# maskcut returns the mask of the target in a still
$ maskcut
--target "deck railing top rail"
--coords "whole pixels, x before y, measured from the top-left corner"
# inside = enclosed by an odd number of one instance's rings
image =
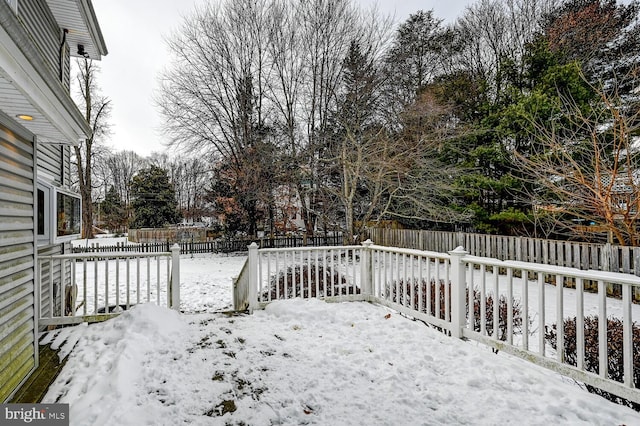
[[[402,254],[412,256],[425,256],[433,258],[443,259],[450,259],[450,254],[432,251],[407,248],[391,247],[372,244],[368,247],[372,250],[375,250],[380,252],[384,252]]]
[[[167,257],[172,256],[172,252],[115,252],[76,253],[55,255],[41,256],[37,257],[42,260],[65,259],[92,259],[101,258],[105,259],[126,258],[140,258]]]
[[[261,253],[286,252],[319,252],[329,250],[355,250],[363,248],[361,245],[350,245],[348,246],[311,246],[297,247],[275,248],[265,248],[259,249]],[[257,243],[253,242],[249,247],[251,248],[253,245],[257,250],[258,246]]]
[[[640,247],[620,246],[619,245],[556,240],[529,237],[425,230],[371,228],[367,230],[370,238],[380,245],[394,247],[400,247],[441,252],[446,252],[462,245],[470,255],[483,257],[539,263],[570,267],[586,270],[597,270],[619,272],[640,276]]]
[[[607,271],[595,270],[585,270],[569,267],[551,265],[518,261],[505,260],[467,255],[463,260],[465,263],[472,264],[501,267],[527,271],[543,273],[551,275],[556,275],[569,276],[575,278],[581,278],[587,280],[611,282],[618,284],[624,284],[640,286],[640,277],[633,275]]]

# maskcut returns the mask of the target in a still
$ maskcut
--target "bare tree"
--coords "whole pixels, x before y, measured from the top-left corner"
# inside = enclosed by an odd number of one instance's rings
[[[351,42],[356,39],[367,45],[372,55],[378,59],[384,50],[389,39],[391,25],[389,19],[381,16],[375,8],[368,11],[356,10],[351,2],[346,0],[333,0],[327,1],[314,0],[302,3],[303,40],[308,52],[305,58],[307,79],[303,89],[303,99],[306,105],[305,110],[306,143],[302,152],[305,157],[300,163],[304,165],[297,180],[297,188],[302,202],[302,215],[305,222],[307,234],[313,233],[318,215],[327,216],[326,209],[332,207],[326,200],[322,201],[321,185],[317,152],[328,144],[327,137],[333,132],[331,118],[337,107],[337,95],[341,89],[344,66],[343,60],[348,53]],[[346,225],[350,230],[350,219],[345,217]]]
[[[125,150],[116,153],[108,157],[105,162],[111,177],[111,183],[115,188],[120,198],[126,205],[130,205],[131,201],[131,181],[138,171],[146,166],[146,161],[134,151],[129,151]]]
[[[180,32],[166,41],[174,56],[173,67],[161,76],[161,91],[156,103],[167,120],[165,129],[172,138],[171,145],[178,148],[197,149],[216,153],[219,158],[234,160],[246,145],[251,143],[251,134],[256,124],[262,123],[262,103],[264,99],[265,51],[261,24],[260,17],[266,14],[265,1],[243,1],[204,5],[186,20]]]
[[[532,195],[538,209],[546,212],[555,219],[555,225],[571,235],[590,238],[597,234],[608,233],[610,241],[623,245],[637,246],[640,242],[638,223],[640,219],[640,151],[637,145],[637,135],[640,116],[637,108],[627,108],[617,95],[610,95],[606,91],[593,87],[600,97],[600,103],[586,113],[569,99],[564,99],[563,121],[541,122],[532,119],[536,144],[530,153],[515,153],[519,162],[533,177],[536,190]]]
[[[97,144],[110,134],[110,127],[109,120],[111,109],[110,99],[100,95],[96,80],[98,71],[97,65],[91,60],[86,58],[76,60],[78,69],[77,80],[80,97],[80,102],[85,118],[91,127],[92,132],[89,137],[74,147],[76,168],[78,177],[78,184],[82,201],[82,217],[83,221],[82,238],[93,238],[93,201],[92,197],[93,185],[93,168]]]
[[[452,141],[463,139],[468,133],[468,128],[458,120],[451,104],[442,101],[436,93],[439,88],[430,85],[423,90],[412,104],[408,105],[399,118],[402,125],[402,132],[396,135],[395,145],[399,146],[400,154],[404,156],[404,175],[398,177],[398,182],[387,198],[384,207],[380,210],[388,217],[393,217],[409,221],[427,221],[433,223],[453,224],[468,222],[474,215],[468,208],[459,205],[458,195],[459,189],[454,182],[462,176],[470,172],[469,168],[461,165],[456,161],[451,161],[450,157],[456,155]]]
[[[195,221],[200,221],[202,216],[206,215],[206,193],[207,185],[210,180],[210,173],[209,168],[206,163],[199,158],[183,159],[182,175],[180,181],[180,197],[178,198],[179,208],[182,212],[183,217]]]
[[[111,175],[106,165],[107,158],[113,153],[109,146],[103,144],[93,145],[93,151],[92,155],[93,161],[92,171],[93,175],[92,180],[92,199],[96,202],[103,199],[108,189],[108,186],[111,182]],[[77,176],[74,176],[74,184],[77,184]],[[72,160],[74,165],[76,163],[75,158]]]
[[[560,0],[480,0],[470,5],[456,23],[456,28],[458,39],[456,43],[458,51],[454,58],[457,67],[464,69],[485,80],[491,89],[494,97],[500,97],[502,89],[502,66],[505,59],[511,60],[511,65],[521,72],[523,68],[522,59],[528,43],[532,41],[535,34],[541,30],[542,18],[560,4]]]
[[[226,168],[224,176],[248,184],[246,167],[271,167],[253,176],[274,176],[270,181],[256,180],[257,187],[237,195],[247,197],[239,203],[254,212],[258,204],[273,197],[274,181],[283,181],[273,174],[274,170],[285,173],[289,184],[297,189],[307,232],[313,233],[318,212],[318,150],[323,144],[331,111],[335,109],[335,94],[340,83],[343,57],[353,37],[367,38],[373,43],[383,44],[380,38],[381,28],[374,13],[359,13],[350,0],[307,0],[295,3],[273,0],[243,1],[228,1],[199,8],[185,23],[181,31],[167,42],[175,57],[173,67],[163,75],[161,93],[156,102],[167,119],[165,129],[172,137],[174,146],[197,150],[208,150],[216,161],[224,162]],[[278,154],[279,158],[250,162],[256,152]]]
[[[174,55],[174,66],[162,76],[161,93],[157,101],[163,115],[167,118],[165,129],[170,136],[174,147],[209,153],[216,160],[225,162],[229,169],[239,175],[245,174],[246,155],[262,142],[269,131],[264,120],[268,71],[267,66],[268,20],[268,9],[266,0],[243,0],[202,6],[186,21],[180,32],[167,42]],[[258,182],[260,187],[236,195],[245,197],[241,204],[249,210],[249,217],[255,234],[257,193],[266,189],[263,182]]]
[[[463,218],[463,214],[452,210],[453,181],[459,175],[455,166],[446,167],[439,159],[439,150],[447,136],[454,132],[459,133],[451,119],[451,111],[447,106],[439,104],[428,90],[423,90],[398,119],[402,132],[394,132],[386,125],[381,111],[385,109],[383,91],[385,74],[379,71],[371,46],[362,48],[359,41],[354,40],[344,61],[343,86],[337,96],[337,109],[334,115],[334,133],[321,160],[326,166],[323,172],[329,181],[324,187],[339,203],[345,215],[347,240],[363,235],[364,228],[371,222],[394,217],[398,218],[427,220],[450,223]]]

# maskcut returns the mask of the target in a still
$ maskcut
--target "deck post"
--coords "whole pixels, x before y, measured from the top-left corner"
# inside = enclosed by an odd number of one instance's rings
[[[360,244],[363,246],[361,253],[361,289],[362,295],[365,300],[369,300],[369,298],[372,294],[372,252],[370,248],[374,243],[369,239],[368,239]]]
[[[171,304],[170,308],[179,311],[180,307],[180,247],[176,242],[171,248],[172,269],[170,281],[170,288],[169,288]]]
[[[257,306],[257,298],[258,276],[258,245],[253,241],[248,247],[249,252],[248,255],[249,281],[248,279],[249,290],[248,292],[249,302],[249,313],[252,314],[254,310]]]
[[[469,254],[462,246],[458,246],[455,250],[448,252],[451,257],[451,308],[451,337],[462,338],[462,330],[466,323],[466,288],[465,265],[463,261],[464,257]]]

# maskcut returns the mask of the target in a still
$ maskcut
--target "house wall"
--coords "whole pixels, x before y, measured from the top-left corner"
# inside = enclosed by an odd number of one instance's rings
[[[70,146],[40,143],[37,147],[37,157],[38,179],[58,186],[69,187],[71,183]],[[62,283],[62,277],[60,266],[56,263],[52,268],[46,262],[41,269],[40,284],[41,293],[40,307],[42,315],[51,315],[51,305],[55,306],[53,314],[60,314],[62,291],[67,283]],[[63,244],[38,244],[38,257],[70,253],[70,243]],[[70,277],[70,265],[66,266],[65,276]],[[53,283],[53,292],[49,291],[50,282]],[[54,297],[53,305],[49,297],[52,293]],[[52,273],[54,278],[49,278]]]
[[[46,3],[40,0],[21,0],[18,9],[18,17],[34,39],[34,44],[40,48],[42,55],[49,67],[51,74],[59,78],[60,74],[60,68],[62,64],[62,84],[69,90],[70,72],[69,50],[68,45],[63,46],[62,57],[60,50],[63,35]],[[70,147],[65,145],[41,143],[37,145],[37,160],[38,180],[57,186],[70,187]],[[49,264],[44,264],[40,275],[40,311],[42,315],[49,315],[53,304],[55,315],[59,314],[60,300],[65,283],[62,283],[62,276],[59,265],[55,265],[51,269]],[[70,251],[70,244],[46,244],[38,243],[38,257],[62,254]],[[50,282],[53,283],[53,292],[49,291]],[[66,277],[69,277],[70,269],[66,270]],[[54,298],[53,303],[50,299],[50,293]]]
[[[34,139],[32,135],[17,126],[11,119],[0,113],[0,221],[2,225],[0,232],[0,402],[5,401],[36,366],[37,353],[36,332],[36,322],[34,309],[36,295],[34,291],[35,273],[34,267],[35,239],[34,233],[35,215],[35,201]]]
[[[62,83],[68,90],[69,86],[69,50],[67,45],[63,47],[62,58],[60,55],[60,47],[62,39],[62,33],[55,20],[46,2],[41,0],[20,0],[18,6],[18,18],[25,27],[33,39],[34,45],[39,47],[43,58],[50,69],[52,74],[59,78],[61,64],[63,69]]]
[[[72,172],[69,160],[71,152],[69,145],[90,132],[90,128],[76,109],[68,95],[70,84],[70,52],[69,45],[77,46],[88,42],[95,60],[106,52],[90,0],[80,2],[60,0],[0,0],[0,35],[9,42],[0,57],[1,88],[0,111],[0,403],[5,402],[36,367],[38,347],[37,338],[39,297],[42,293],[43,314],[50,312],[56,301],[50,299],[49,285],[51,276],[56,294],[62,293],[65,283],[59,266],[43,270],[42,279],[38,282],[38,257],[69,252],[70,243],[53,244],[54,239],[38,238],[37,184],[44,182],[49,187],[69,188]],[[15,114],[37,112],[36,122],[24,122],[17,119]],[[52,11],[72,30],[68,33],[64,32],[54,17]],[[53,215],[53,199],[44,208]],[[68,145],[48,143],[43,141],[54,141]],[[55,232],[45,228],[45,234]],[[21,77],[11,79],[12,73]],[[39,141],[31,132],[39,135]],[[28,109],[21,111],[22,105]]]

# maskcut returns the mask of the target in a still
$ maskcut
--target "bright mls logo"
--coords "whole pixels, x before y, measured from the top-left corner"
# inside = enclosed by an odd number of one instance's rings
[[[22,425],[29,424],[44,426],[69,426],[69,404],[3,404],[0,416],[0,424],[4,426]]]

